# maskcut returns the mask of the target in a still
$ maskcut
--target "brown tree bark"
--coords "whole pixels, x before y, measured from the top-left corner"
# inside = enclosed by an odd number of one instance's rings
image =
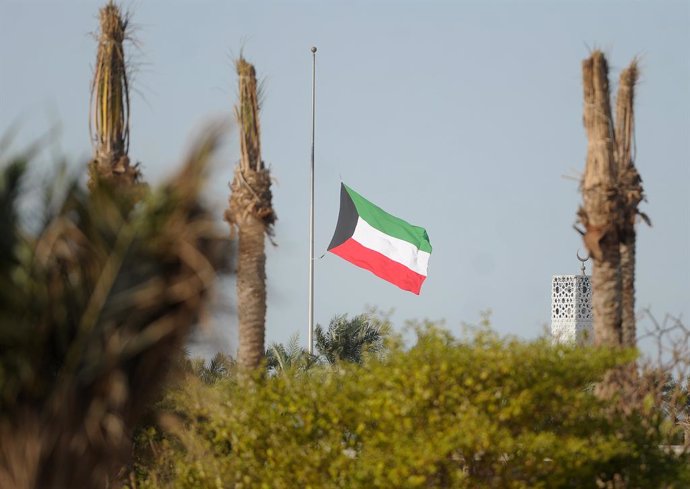
[[[635,270],[636,236],[635,224],[638,213],[638,206],[643,198],[643,191],[640,177],[634,164],[633,146],[634,130],[634,91],[638,76],[637,62],[633,61],[620,75],[616,106],[616,156],[618,171],[618,184],[622,208],[620,226],[619,224],[622,286],[622,341],[624,346],[636,346],[635,295]]]
[[[621,265],[621,293],[622,297],[621,314],[621,340],[623,345],[632,347],[636,346],[636,328],[635,305],[635,264],[636,242],[635,232],[633,229],[631,235],[629,233],[624,240],[619,244]]]
[[[237,286],[239,334],[238,362],[242,367],[254,368],[258,367],[264,355],[266,303],[266,283],[265,263],[266,259],[264,250],[265,226],[261,220],[253,219],[248,219],[238,226],[239,241],[237,279]]]
[[[622,341],[621,318],[621,286],[618,220],[620,209],[617,188],[617,170],[614,157],[615,138],[610,105],[608,78],[608,65],[602,52],[596,50],[589,58],[583,61],[584,123],[588,139],[588,147],[585,171],[581,185],[583,204],[578,213],[581,222],[585,228],[584,242],[593,260],[592,283],[592,301],[595,344],[613,346],[620,346]]]

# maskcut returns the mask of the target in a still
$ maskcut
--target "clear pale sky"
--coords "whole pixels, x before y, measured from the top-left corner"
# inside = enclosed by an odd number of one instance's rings
[[[394,312],[392,319],[400,329],[407,319],[444,319],[448,328],[457,332],[462,322],[477,322],[481,310],[492,309],[495,329],[530,339],[541,334],[550,319],[550,281],[553,274],[579,273],[575,253],[583,245],[572,227],[579,203],[578,180],[584,167],[586,140],[582,124],[581,62],[595,46],[608,55],[614,92],[620,70],[639,55],[643,72],[636,103],[637,166],[649,201],[642,205],[655,227],[638,227],[637,306],[650,307],[658,317],[690,313],[690,9],[688,1],[597,2],[259,2],[138,0],[130,4],[138,47],[129,49],[134,63],[130,158],[142,162],[145,179],[157,183],[175,167],[204,122],[230,116],[237,86],[232,61],[242,48],[265,82],[262,128],[263,155],[276,180],[273,190],[277,214],[276,249],[269,246],[267,342],[285,341],[296,332],[306,343],[311,69],[310,46],[317,45],[316,212],[316,256],[325,252],[336,222],[340,179],[391,213],[428,229],[433,247],[428,279],[417,298],[330,254],[316,262],[316,320],[324,325],[337,313],[359,314],[369,305]],[[47,178],[57,155],[67,155],[75,171],[83,171],[91,150],[88,132],[89,87],[95,55],[98,1],[16,1],[0,0],[0,135],[17,126],[12,148],[18,151],[59,122],[60,134],[35,171]],[[217,290],[218,311],[193,350],[198,353],[235,352],[235,319],[221,312],[234,304],[234,287],[226,282]],[[206,196],[221,215],[238,155],[235,131],[220,155]]]

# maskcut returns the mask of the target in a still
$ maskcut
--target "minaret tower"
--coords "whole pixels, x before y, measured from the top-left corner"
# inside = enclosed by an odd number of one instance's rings
[[[580,344],[591,343],[593,339],[592,312],[592,292],[590,278],[586,273],[585,263],[589,258],[581,258],[578,252],[577,257],[581,264],[581,275],[554,275],[552,280],[551,331],[554,341],[560,343],[569,343],[576,342]]]

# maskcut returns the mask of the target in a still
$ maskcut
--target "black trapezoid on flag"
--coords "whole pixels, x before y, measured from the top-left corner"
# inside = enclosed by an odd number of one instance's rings
[[[330,250],[342,244],[353,236],[359,216],[353,201],[346,189],[345,185],[341,181],[340,206],[337,224],[334,234],[328,248]]]

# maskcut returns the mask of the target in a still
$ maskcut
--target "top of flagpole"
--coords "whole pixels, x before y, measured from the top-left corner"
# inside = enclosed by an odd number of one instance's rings
[[[315,46],[314,45],[311,49],[312,54],[313,53],[316,53],[317,51],[317,47]]]

